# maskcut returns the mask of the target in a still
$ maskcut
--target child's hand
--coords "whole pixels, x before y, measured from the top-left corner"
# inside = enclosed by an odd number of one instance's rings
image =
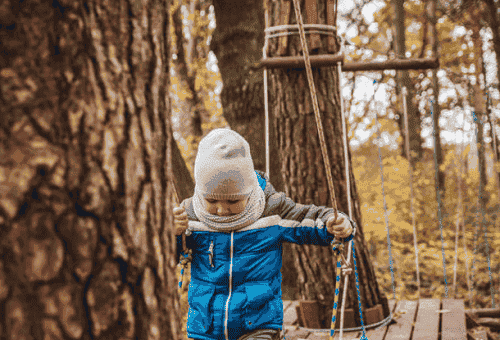
[[[352,226],[349,220],[342,218],[339,217],[337,221],[335,221],[335,217],[333,216],[327,220],[326,225],[328,232],[332,234],[337,238],[346,238],[350,236],[352,234],[353,230]]]
[[[175,235],[178,236],[183,234],[188,227],[188,219],[187,214],[184,207],[176,207],[173,209],[174,219]]]

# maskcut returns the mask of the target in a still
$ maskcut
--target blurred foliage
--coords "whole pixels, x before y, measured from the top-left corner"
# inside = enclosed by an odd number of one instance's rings
[[[443,166],[447,174],[445,197],[442,197],[442,220],[448,292],[449,296],[464,299],[468,307],[467,265],[470,270],[469,277],[473,283],[471,289],[474,296],[474,307],[491,307],[490,286],[485,235],[481,223],[487,230],[493,282],[499,282],[500,261],[497,247],[500,243],[500,233],[497,227],[500,208],[498,197],[498,188],[493,176],[484,191],[491,195],[483,217],[478,205],[478,196],[479,178],[477,170],[471,167],[461,172],[459,161],[469,156],[470,148],[465,149],[462,155],[458,154],[454,147],[445,146],[446,156]],[[387,236],[387,227],[389,228],[396,286],[396,298],[401,299],[417,299],[418,295],[411,209],[411,199],[409,182],[408,161],[396,152],[382,146],[385,198],[387,205],[388,226],[386,227],[378,153],[370,142],[353,151],[353,169],[358,188],[364,231],[381,287],[389,297],[393,296],[389,263]],[[426,156],[423,161],[417,164],[413,175],[415,227],[418,247],[421,290],[422,298],[444,298],[445,287],[443,272],[443,262],[435,184],[434,164],[432,150],[426,150]],[[457,256],[456,292],[453,291],[453,283],[455,256]],[[463,204],[459,208],[458,190],[462,190]],[[457,218],[459,219],[458,245],[456,229]],[[498,301],[498,292],[494,298]]]

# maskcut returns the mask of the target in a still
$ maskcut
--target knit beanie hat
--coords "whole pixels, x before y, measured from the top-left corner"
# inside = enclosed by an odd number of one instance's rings
[[[195,192],[203,197],[208,199],[229,200],[239,200],[247,198],[255,187],[258,186],[258,182],[250,152],[250,148],[248,143],[243,137],[233,130],[227,129],[214,129],[200,141],[197,156],[195,162],[194,173],[196,185]]]

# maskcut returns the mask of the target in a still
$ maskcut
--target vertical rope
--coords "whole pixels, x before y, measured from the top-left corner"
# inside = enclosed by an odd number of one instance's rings
[[[473,299],[472,292],[471,275],[469,265],[469,257],[467,247],[467,241],[465,225],[465,210],[463,207],[461,212],[462,218],[462,225],[463,245],[465,258],[466,270],[466,278],[468,290],[469,308],[473,308]],[[462,130],[463,140],[462,150],[466,150],[465,149],[465,142],[466,138],[465,129],[465,122],[466,120],[465,111],[464,109],[463,114]],[[465,170],[464,160],[462,159],[463,155],[463,151],[460,156],[462,174]]]
[[[329,190],[331,195],[332,206],[335,212],[335,221],[338,217],[337,204],[331,171],[330,162],[327,151],[323,127],[321,120],[316,92],[310,59],[307,44],[305,39],[305,35],[299,0],[293,0],[296,19],[299,26],[300,39],[303,51],[308,82],[316,121],[325,168]]]
[[[343,249],[343,243],[339,242],[340,243],[333,243],[332,246],[333,251],[336,256],[337,260],[336,265],[336,280],[334,300],[330,330],[330,340],[334,340],[335,327],[336,321],[336,317],[338,305],[338,299],[340,287],[341,264],[341,260],[342,256],[341,256]],[[342,332],[342,327],[340,331]]]
[[[440,229],[441,241],[441,246],[443,262],[443,272],[445,288],[445,297],[448,298],[448,290],[446,268],[446,262],[444,245],[444,241],[442,219],[442,209],[441,194],[439,185],[438,166],[436,149],[437,141],[438,136],[436,136],[436,123],[434,119],[434,105],[432,100],[430,101],[431,115],[433,125],[434,154],[435,176],[435,185],[436,195],[438,203],[438,220]]]
[[[396,300],[395,282],[393,264],[393,260],[392,251],[389,228],[389,224],[386,199],[385,193],[383,167],[381,151],[380,143],[382,139],[381,140],[381,136],[379,124],[377,111],[375,109],[375,122],[377,134],[377,138],[379,142],[377,146],[378,146],[378,154],[380,171],[383,202],[386,232],[387,232],[387,238],[389,257],[389,262],[391,274],[391,278],[393,294],[393,299]],[[375,96],[375,89],[372,98],[372,101]],[[375,79],[373,83],[375,85],[376,81]]]
[[[270,144],[269,117],[268,89],[268,79],[267,68],[265,67],[263,71],[264,91],[265,120],[265,146],[266,168],[266,174],[269,179],[270,177],[270,147],[269,142]],[[269,24],[268,13],[268,9],[266,0],[264,0],[265,25],[266,30]],[[265,40],[263,48],[263,58],[267,58],[268,39],[268,35],[269,34],[265,33]]]
[[[458,248],[460,228],[460,218],[463,214],[462,199],[463,201],[462,192],[462,183],[463,165],[461,159],[462,155],[464,151],[464,146],[463,141],[459,151],[459,157],[457,154],[456,160],[460,164],[456,164],[457,172],[458,198],[457,211],[456,224],[455,247],[454,277],[453,278],[453,294],[455,299],[457,291],[456,282],[457,278],[458,256]],[[462,129],[462,138],[464,138],[464,134],[465,116],[463,116]],[[467,275],[468,277],[468,264],[466,263],[467,269],[466,267]],[[457,135],[456,144],[458,144],[458,133]],[[464,235],[464,248],[465,246],[465,233]],[[466,256],[466,262],[467,260],[467,252],[465,252]],[[468,283],[469,292],[470,290],[469,281]],[[465,222],[462,218],[463,225]],[[467,280],[469,279],[467,276]]]
[[[358,305],[362,330],[362,336],[359,340],[367,340],[364,324],[362,312],[362,308],[360,296],[359,280],[357,268],[355,251],[355,247],[352,248],[353,256],[354,267],[355,273],[356,283],[356,287],[358,299]]]
[[[346,178],[348,209],[350,218],[353,218],[351,189],[350,176],[350,165],[348,153],[348,140],[347,135],[346,120],[344,108],[344,104],[341,91],[339,96],[341,109],[341,114],[343,134],[343,142],[345,162],[345,174]],[[348,288],[349,279],[348,275],[344,275],[344,281],[341,311],[340,326],[339,340],[343,340],[344,313],[345,314],[346,293]],[[353,245],[353,241],[351,240],[348,245],[348,256],[346,266],[350,266],[351,249]],[[340,88],[341,75],[342,71],[340,62],[338,62],[337,65],[338,72],[339,86]]]
[[[415,219],[414,204],[413,176],[412,162],[409,143],[409,130],[407,108],[407,91],[406,86],[402,88],[403,103],[403,107],[405,126],[405,147],[409,165],[408,171],[409,175],[410,195],[410,204],[412,219],[413,235],[415,258],[416,270],[418,290],[418,297],[420,300],[421,292],[421,288],[419,268],[419,255],[417,237],[417,232]]]

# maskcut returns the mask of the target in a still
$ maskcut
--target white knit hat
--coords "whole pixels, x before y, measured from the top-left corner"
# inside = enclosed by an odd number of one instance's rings
[[[195,162],[194,173],[196,185],[195,192],[205,198],[224,200],[240,200],[246,198],[258,184],[258,180],[255,172],[248,142],[240,135],[235,131],[228,129],[215,129],[203,138],[199,143],[197,156]]]

